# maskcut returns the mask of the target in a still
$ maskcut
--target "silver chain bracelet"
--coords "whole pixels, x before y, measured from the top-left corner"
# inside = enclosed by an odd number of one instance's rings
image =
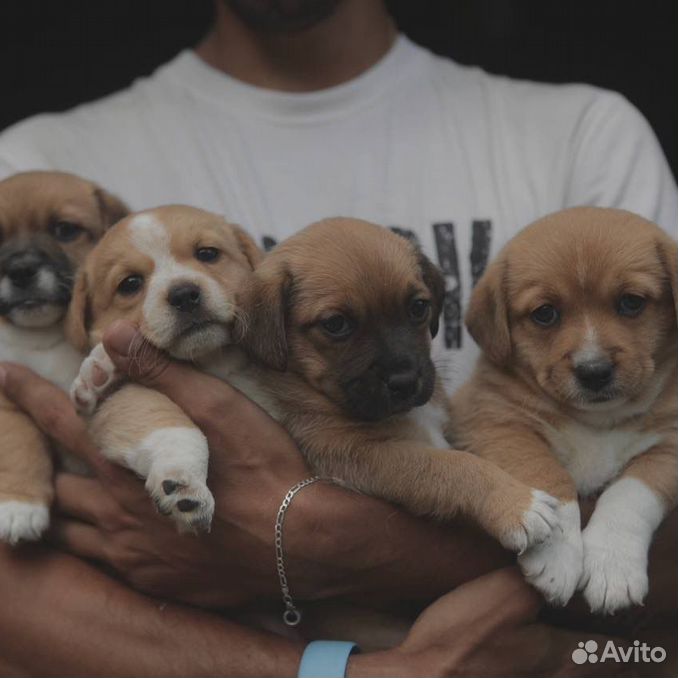
[[[294,497],[300,490],[309,485],[321,480],[320,476],[316,476],[304,480],[293,486],[286,494],[278,510],[275,523],[275,540],[276,562],[277,571],[284,604],[286,608],[282,615],[284,623],[289,626],[296,626],[300,623],[302,616],[301,612],[297,609],[291,595],[285,569],[283,545],[283,526],[286,513]]]

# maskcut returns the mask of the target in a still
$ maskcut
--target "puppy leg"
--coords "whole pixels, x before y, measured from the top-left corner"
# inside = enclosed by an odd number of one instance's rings
[[[52,461],[47,441],[31,420],[0,394],[0,540],[14,544],[21,540],[37,540],[49,525],[49,507],[53,498]]]
[[[82,363],[79,373],[71,385],[70,392],[71,399],[77,411],[83,415],[91,415],[95,410],[99,402],[111,387],[122,380],[122,376],[118,372],[101,343],[98,343]]]
[[[565,605],[575,592],[583,571],[583,546],[580,513],[575,484],[571,476],[552,454],[547,444],[532,431],[513,426],[510,430],[485,426],[477,430],[470,444],[470,450],[493,462],[517,479],[532,487],[538,488],[557,498],[559,502],[557,512],[561,529],[553,531],[546,540],[529,548],[518,557],[518,562],[528,582],[540,591],[548,602],[558,605]]]
[[[611,614],[617,610],[642,603],[648,591],[647,562],[652,536],[668,511],[676,505],[676,484],[678,466],[675,441],[651,449],[632,461],[621,476],[608,487],[599,498],[594,512],[583,533],[584,547],[584,572],[581,582],[581,587],[592,611]]]
[[[449,519],[461,511],[473,518],[508,549],[522,553],[529,547],[546,539],[558,525],[557,500],[543,492],[533,489],[513,478],[493,463],[466,452],[428,447],[409,441],[376,441],[355,435],[352,442],[342,442],[340,455],[330,448],[324,450],[319,435],[316,441],[306,441],[307,456],[319,473],[344,480],[349,485],[370,495],[377,496],[401,505],[412,513]]]
[[[206,484],[209,452],[206,438],[179,407],[161,393],[133,384],[127,384],[104,401],[90,422],[90,431],[94,440],[107,458],[132,470],[146,480],[146,487],[161,513],[172,516],[180,531],[209,530],[214,510],[214,500]]]

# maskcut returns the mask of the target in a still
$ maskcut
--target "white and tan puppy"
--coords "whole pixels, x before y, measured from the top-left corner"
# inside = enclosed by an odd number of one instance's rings
[[[659,227],[627,211],[596,208],[574,208],[551,215],[526,228],[506,246],[484,274],[473,293],[467,319],[469,330],[484,351],[473,378],[453,399],[453,428],[459,445],[497,463],[516,477],[559,498],[562,531],[554,532],[548,540],[522,554],[519,560],[526,577],[552,601],[564,605],[580,584],[592,611],[608,613],[643,601],[648,589],[647,556],[653,533],[668,510],[677,504],[677,397],[676,274],[678,248]],[[601,493],[594,512],[582,535],[577,498]]]
[[[72,284],[76,269],[107,227],[129,212],[119,200],[89,181],[66,173],[37,171],[18,174],[0,182],[0,360],[22,363],[66,390],[78,371],[82,357],[64,338],[63,321],[71,295]],[[49,523],[49,506],[52,496],[52,464],[46,440],[26,415],[0,394],[0,539],[14,543],[22,539],[37,539]]]
[[[229,347],[234,343],[233,330],[241,327],[234,294],[245,285],[262,253],[245,232],[214,214],[184,206],[168,206],[132,215],[111,228],[90,255],[77,280],[67,325],[70,339],[80,350],[97,346],[83,365],[81,375],[90,378],[96,366],[111,366],[99,343],[104,331],[114,320],[124,318],[136,322],[149,342],[178,358],[191,361],[225,379],[249,362],[240,350]],[[172,516],[181,532],[209,529],[215,503],[207,486],[208,450],[206,439],[185,414],[162,394],[133,384],[126,384],[107,398],[90,421],[90,429],[103,455],[146,478],[146,488],[161,512]],[[81,410],[93,412],[97,390],[87,388],[87,380],[81,377],[75,383],[76,403]]]
[[[379,226],[356,220],[334,219],[314,224],[276,247],[251,274],[251,240],[216,216],[190,208],[168,207],[131,216],[111,230],[91,254],[76,287],[70,330],[80,345],[95,344],[114,319],[136,320],[147,340],[178,358],[190,358],[206,370],[229,380],[287,427],[315,471],[362,491],[397,503],[414,513],[448,519],[460,512],[470,515],[507,547],[519,552],[548,536],[555,525],[554,499],[517,481],[494,465],[468,453],[450,450],[446,441],[447,405],[430,357],[431,335],[436,333],[444,289],[442,275],[408,241]],[[162,509],[187,487],[192,487],[191,502],[204,501],[195,493],[197,473],[179,475],[176,465],[170,474],[164,460],[172,443],[188,465],[206,464],[207,450],[192,439],[185,416],[172,423],[171,409],[163,408],[163,416],[144,414],[143,397],[134,400],[135,421],[115,413],[126,404],[119,391],[98,410],[92,426],[106,453],[149,478],[151,492]],[[72,393],[84,408],[94,404],[101,390],[94,388],[94,369],[112,369],[99,346],[85,363]],[[111,429],[128,432],[135,443],[113,444],[104,438]],[[239,349],[228,344],[238,339],[259,366],[248,365]],[[155,408],[161,405],[162,397],[156,394]]]

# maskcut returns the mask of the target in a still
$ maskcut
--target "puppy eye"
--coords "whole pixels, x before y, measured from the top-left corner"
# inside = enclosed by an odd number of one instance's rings
[[[321,325],[326,333],[333,338],[344,338],[352,334],[353,328],[347,318],[340,314],[336,314],[321,321]]]
[[[75,240],[85,231],[82,227],[74,223],[66,221],[57,221],[49,225],[49,232],[58,242],[67,243]]]
[[[545,327],[549,327],[558,322],[560,315],[557,309],[553,306],[549,304],[545,304],[534,310],[531,314],[532,320],[539,325]]]
[[[630,317],[634,317],[640,314],[643,310],[646,304],[646,300],[642,297],[634,294],[622,294],[617,303],[617,311],[619,315]]]
[[[427,317],[431,302],[426,299],[416,299],[411,302],[409,309],[410,317],[414,320],[419,321],[424,319]]]
[[[143,286],[144,281],[143,276],[136,274],[127,277],[120,282],[117,288],[118,293],[124,296],[130,296],[138,292]]]
[[[211,247],[202,247],[195,250],[195,258],[200,261],[209,263],[217,260],[220,256],[220,252],[217,248]]]

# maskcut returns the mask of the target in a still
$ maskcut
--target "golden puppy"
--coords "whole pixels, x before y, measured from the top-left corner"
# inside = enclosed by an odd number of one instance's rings
[[[262,253],[244,231],[213,214],[189,207],[167,206],[130,216],[109,230],[88,258],[77,281],[67,323],[69,338],[81,350],[97,345],[83,366],[73,388],[77,408],[92,413],[98,393],[113,384],[112,366],[99,342],[105,330],[114,320],[124,318],[136,322],[149,342],[178,358],[188,360],[224,379],[247,364],[246,356],[237,348],[224,348],[234,344],[233,329],[240,324],[234,294],[245,285]],[[94,414],[89,427],[104,456],[131,469],[146,479],[146,487],[161,512],[172,516],[180,531],[208,530],[215,504],[207,485],[208,449],[205,437],[179,408],[162,394],[129,383],[111,395]],[[111,380],[97,389],[90,382],[96,366],[110,370]]]
[[[127,213],[126,207],[116,198],[89,181],[66,173],[37,171],[18,174],[0,182],[0,360],[22,363],[66,389],[78,371],[82,358],[65,340],[62,323],[71,295],[72,282],[76,269],[105,229]],[[51,463],[46,441],[31,421],[0,393],[0,539],[14,543],[21,539],[35,539],[45,530],[49,519],[48,507],[52,498]]]
[[[647,553],[654,531],[676,502],[677,463],[676,334],[676,244],[657,226],[631,213],[614,209],[576,208],[553,214],[527,227],[503,249],[475,288],[467,316],[468,329],[485,352],[472,379],[453,397],[453,427],[459,445],[497,463],[516,477],[559,498],[562,532],[554,532],[548,540],[524,553],[519,560],[528,579],[552,601],[564,605],[580,584],[593,611],[611,612],[642,601],[647,591]],[[601,492],[593,515],[582,535],[577,497]]]
[[[178,358],[192,357],[201,367],[228,380],[267,410],[289,430],[317,473],[336,478],[361,491],[401,504],[412,512],[448,519],[460,511],[473,517],[508,548],[520,551],[548,536],[555,522],[554,499],[517,481],[492,464],[468,453],[449,450],[446,440],[447,406],[430,357],[431,336],[436,333],[444,289],[442,275],[408,241],[378,226],[357,220],[335,219],[314,224],[277,247],[251,275],[245,275],[244,234],[216,240],[212,232],[223,220],[189,208],[170,207],[131,216],[109,232],[90,256],[76,287],[71,330],[81,345],[95,343],[114,318],[136,319],[145,337]],[[134,430],[136,443],[109,455],[148,475],[148,436],[163,439],[155,454],[161,460],[169,435],[158,433],[159,415],[141,414],[144,403],[135,401],[134,408],[143,424],[143,436]],[[100,392],[91,379],[95,367],[112,372],[100,346],[85,363],[73,391],[76,402],[90,408]],[[178,474],[173,470],[172,483],[154,482],[150,489],[161,506],[177,494]],[[238,347],[217,348],[238,338],[258,366],[245,364]],[[98,410],[107,417],[106,429],[111,429],[115,397]],[[187,429],[185,417],[175,424],[163,414],[162,427]],[[183,451],[184,459],[206,459],[206,447],[199,452]],[[123,416],[117,430],[125,429]]]

